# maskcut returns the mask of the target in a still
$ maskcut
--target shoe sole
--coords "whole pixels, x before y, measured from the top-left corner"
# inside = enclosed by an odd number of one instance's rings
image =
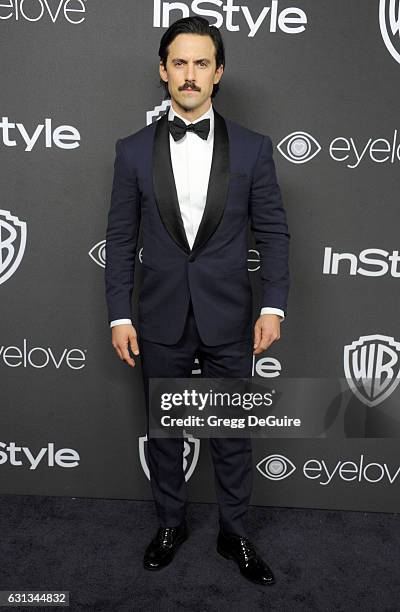
[[[155,567],[147,566],[143,561],[143,566],[146,570],[153,571],[159,571],[167,567],[171,564],[175,557],[180,547],[188,538],[188,534],[186,534],[186,536],[181,539],[177,539],[177,544],[174,555],[171,559],[167,564],[158,566],[159,567]]]
[[[242,573],[242,572],[239,566],[239,570],[243,577],[247,578],[246,579],[254,584],[258,584],[263,586],[267,586],[275,584],[275,579],[272,580],[268,582],[260,582],[250,579],[249,577]],[[233,556],[221,549],[217,546],[217,552],[226,559],[230,560],[234,560],[237,564],[235,557]]]

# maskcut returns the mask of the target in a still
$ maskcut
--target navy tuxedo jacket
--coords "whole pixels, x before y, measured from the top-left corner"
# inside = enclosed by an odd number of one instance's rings
[[[191,296],[199,336],[204,343],[212,346],[248,338],[252,331],[252,293],[247,264],[248,251],[247,230],[249,221],[261,257],[262,306],[282,308],[286,314],[289,283],[288,257],[290,236],[275,169],[271,139],[223,117],[214,109],[214,147],[205,208],[193,248],[189,246],[180,212],[171,160],[167,112],[157,121],[128,136],[117,141],[113,183],[106,235],[106,258],[105,277],[108,320],[131,317],[139,335],[148,340],[166,344],[177,343],[182,333]],[[142,225],[143,255],[137,314],[132,312],[131,304],[139,225]]]

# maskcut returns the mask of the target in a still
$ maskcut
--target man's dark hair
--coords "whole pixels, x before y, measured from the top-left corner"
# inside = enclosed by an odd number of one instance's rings
[[[188,33],[202,35],[207,35],[211,37],[215,47],[216,69],[223,65],[225,68],[225,54],[223,41],[219,29],[214,26],[210,25],[208,21],[204,18],[199,16],[191,16],[189,17],[181,18],[170,25],[161,38],[159,50],[159,56],[165,69],[166,68],[169,46],[172,42],[179,34]],[[160,77],[160,81],[165,90],[165,94],[164,98],[170,98],[168,87],[168,83],[163,81]],[[219,89],[219,83],[213,85],[212,98],[214,98]]]

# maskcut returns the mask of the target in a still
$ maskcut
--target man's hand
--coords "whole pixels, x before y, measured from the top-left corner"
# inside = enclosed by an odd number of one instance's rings
[[[262,314],[255,323],[254,332],[254,347],[253,354],[255,355],[260,353],[267,349],[274,341],[280,339],[280,317],[276,314]]]
[[[132,324],[119,324],[112,327],[112,344],[121,360],[125,361],[129,366],[134,367],[135,363],[134,359],[130,357],[128,347],[130,343],[131,350],[134,355],[139,355],[139,350],[137,340],[137,335],[136,330]]]

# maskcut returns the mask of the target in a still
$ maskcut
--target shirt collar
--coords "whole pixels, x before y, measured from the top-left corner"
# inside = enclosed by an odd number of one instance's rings
[[[210,118],[210,127],[209,138],[211,133],[213,135],[214,123],[214,112],[212,103],[211,102],[209,109],[202,115],[191,123],[196,123],[206,118]],[[184,121],[187,125],[192,122],[183,117],[174,110],[171,103],[168,114],[168,121],[172,121],[175,115]]]

